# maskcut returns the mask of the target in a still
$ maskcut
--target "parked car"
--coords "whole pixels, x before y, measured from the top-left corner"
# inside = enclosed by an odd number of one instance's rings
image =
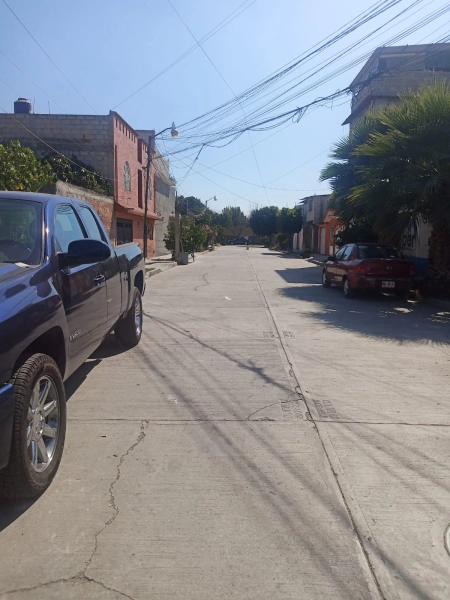
[[[329,256],[322,272],[322,282],[324,287],[330,287],[333,283],[342,287],[346,298],[352,298],[358,290],[373,290],[384,292],[396,293],[399,297],[407,297],[412,287],[414,276],[414,265],[410,262],[403,259],[401,255],[393,246],[373,243],[349,244],[340,249],[335,256]]]
[[[97,215],[91,205],[72,198],[20,192],[0,192],[0,497],[26,497],[39,494],[49,486],[58,468],[63,451],[66,426],[66,402],[63,382],[86,360],[112,330],[120,341],[127,346],[138,345],[142,332],[142,297],[145,289],[143,253],[137,243],[126,244],[114,249]]]
[[[247,245],[248,243],[248,238],[242,237],[237,237],[229,242],[229,244],[234,245]]]

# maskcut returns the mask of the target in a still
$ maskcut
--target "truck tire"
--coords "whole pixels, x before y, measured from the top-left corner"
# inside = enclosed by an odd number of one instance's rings
[[[15,400],[11,451],[8,465],[0,471],[0,498],[23,498],[36,496],[44,492],[52,482],[60,463],[64,446],[66,426],[66,401],[64,385],[59,369],[51,357],[44,354],[34,354],[25,361],[15,374],[11,382],[14,387]]]
[[[115,328],[115,335],[126,347],[135,347],[140,341],[142,333],[142,298],[140,292],[137,288],[134,288],[132,304],[125,317],[118,322]]]

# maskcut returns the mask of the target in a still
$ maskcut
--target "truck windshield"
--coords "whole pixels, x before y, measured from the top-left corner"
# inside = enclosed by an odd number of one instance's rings
[[[41,263],[42,247],[42,207],[41,203],[26,200],[6,199],[0,199],[0,263],[13,263],[25,265],[35,265]]]

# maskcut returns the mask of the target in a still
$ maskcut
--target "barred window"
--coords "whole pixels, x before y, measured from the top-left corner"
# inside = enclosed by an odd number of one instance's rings
[[[124,167],[124,186],[125,190],[130,191],[131,191],[131,176],[130,167],[128,162],[125,162]]]

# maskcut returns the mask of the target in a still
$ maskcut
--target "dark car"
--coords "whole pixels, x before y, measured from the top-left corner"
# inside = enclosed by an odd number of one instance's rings
[[[0,192],[0,497],[32,496],[43,492],[53,479],[62,456],[66,425],[65,389],[63,383],[92,353],[112,330],[123,344],[134,347],[140,340],[142,331],[142,297],[145,287],[143,254],[138,244],[130,243],[114,249],[93,207],[77,199],[41,194],[13,192]]]
[[[242,237],[237,237],[229,242],[230,245],[247,245],[248,243],[248,238]]]
[[[356,244],[349,244],[340,249],[335,256],[329,257],[323,269],[322,276],[323,287],[329,287],[333,284],[343,287],[345,297],[350,298],[354,296],[357,290],[369,290],[393,293],[400,297],[407,297],[412,287],[414,276],[414,265],[410,262],[403,259],[401,255],[393,246],[373,243],[360,243]]]

